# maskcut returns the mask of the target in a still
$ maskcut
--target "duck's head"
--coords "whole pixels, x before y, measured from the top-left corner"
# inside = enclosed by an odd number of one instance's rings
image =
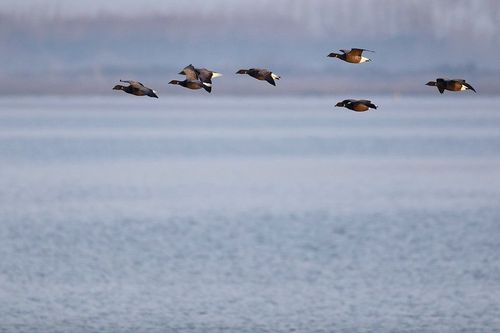
[[[436,86],[436,81],[430,81],[425,84],[428,86]]]
[[[120,85],[115,85],[113,88],[113,90],[123,90],[124,86]]]
[[[339,102],[334,106],[339,107],[344,107],[345,105],[345,101],[341,101],[343,102]]]
[[[237,71],[236,74],[247,74],[248,70],[242,69],[241,69]]]
[[[170,84],[179,85],[181,81],[176,80],[172,80],[168,83]]]

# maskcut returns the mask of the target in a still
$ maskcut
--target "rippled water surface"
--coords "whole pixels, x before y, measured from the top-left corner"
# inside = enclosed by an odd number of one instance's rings
[[[226,98],[194,95],[193,99],[163,97],[157,100],[127,96],[108,98],[0,98],[0,332],[463,332],[498,332],[500,327],[500,120],[499,99],[465,95],[412,98],[376,98],[379,110],[360,114],[333,107],[338,98]]]

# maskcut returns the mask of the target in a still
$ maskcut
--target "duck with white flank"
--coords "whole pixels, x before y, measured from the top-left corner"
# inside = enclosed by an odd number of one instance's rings
[[[236,74],[247,74],[252,77],[259,80],[264,80],[271,84],[271,85],[276,86],[275,80],[279,80],[280,76],[277,75],[270,71],[266,69],[253,68],[247,69],[249,70],[243,69],[239,70]]]
[[[195,90],[203,88],[210,93],[212,89],[211,76],[207,76],[205,73],[201,78],[196,72],[194,66],[190,65],[184,68],[179,74],[182,74],[186,76],[186,79],[182,81],[177,80],[173,80],[168,83],[171,84],[179,85],[186,88]]]
[[[129,85],[130,86],[116,85],[114,86],[113,90],[121,90],[127,93],[137,96],[147,96],[151,97],[158,98],[157,94],[154,90],[144,86],[141,82],[130,80],[120,80],[120,82],[128,83]]]
[[[439,78],[435,80],[437,81],[430,81],[425,85],[432,86],[436,86],[441,94],[443,94],[445,90],[454,91],[460,91],[471,90],[475,92],[477,91],[469,84],[466,81],[462,79],[447,79]]]
[[[375,52],[370,50],[359,48],[353,48],[350,50],[345,50],[341,49],[342,54],[336,53],[331,53],[327,56],[330,57],[337,58],[350,63],[362,63],[371,61],[371,59],[362,56],[363,51],[373,52]]]
[[[378,107],[369,100],[362,100],[348,99],[337,103],[335,106],[338,107],[345,107],[349,109],[358,112],[362,112],[367,111],[371,108],[376,109]]]

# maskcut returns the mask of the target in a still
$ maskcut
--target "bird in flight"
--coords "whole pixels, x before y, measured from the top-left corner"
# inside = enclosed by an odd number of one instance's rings
[[[120,82],[126,83],[130,84],[127,86],[119,85],[115,85],[112,90],[121,90],[127,93],[137,96],[147,96],[151,97],[158,98],[156,91],[145,86],[140,82],[132,80],[120,80]]]
[[[357,112],[363,112],[367,111],[371,108],[373,109],[377,109],[377,105],[373,104],[370,100],[363,100],[347,99],[340,102],[339,102],[334,106],[339,107],[344,107]]]
[[[213,72],[209,71],[203,68],[202,71],[197,72],[193,65],[190,64],[183,69],[179,74],[186,76],[186,79],[182,81],[177,80],[173,80],[168,83],[170,84],[179,85],[186,88],[190,89],[195,90],[203,88],[210,93],[212,89],[212,83],[211,79],[213,76]]]
[[[471,90],[475,92],[477,91],[468,83],[465,80],[461,79],[451,79],[437,78],[436,81],[430,81],[425,85],[432,86],[436,86],[441,94],[443,94],[445,90],[454,91],[460,91]]]
[[[264,80],[271,84],[271,85],[276,86],[275,80],[279,80],[280,76],[277,75],[270,71],[266,69],[252,68],[248,69],[241,69],[235,74],[247,74],[252,77],[259,80]]]
[[[359,48],[352,48],[351,50],[347,50],[341,49],[342,54],[336,53],[331,53],[327,56],[330,57],[337,58],[350,63],[362,63],[371,61],[372,60],[361,55],[364,51],[371,52],[375,52],[370,50]]]

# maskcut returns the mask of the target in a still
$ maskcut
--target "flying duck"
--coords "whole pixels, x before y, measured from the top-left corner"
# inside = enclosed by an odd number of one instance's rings
[[[337,103],[335,106],[338,107],[345,107],[349,109],[358,112],[362,112],[367,111],[371,108],[376,109],[378,107],[369,100],[362,100],[348,99]]]
[[[168,83],[170,84],[179,85],[186,88],[195,90],[203,88],[210,93],[212,88],[211,79],[210,82],[205,82],[200,80],[200,79],[196,73],[194,67],[191,65],[184,68],[182,72],[186,75],[186,79],[182,81],[177,80],[173,80]]]
[[[425,85],[432,86],[436,86],[442,95],[445,90],[454,91],[460,91],[471,90],[475,92],[477,91],[469,84],[466,81],[462,79],[447,79],[439,78],[435,80],[437,81],[430,81]]]
[[[236,74],[246,74],[259,80],[264,80],[271,84],[271,85],[276,86],[275,80],[279,80],[281,77],[266,69],[252,68],[251,68],[247,70],[243,69],[239,70]]]
[[[128,83],[129,85],[130,86],[116,85],[113,88],[113,90],[121,90],[126,92],[127,93],[132,94],[136,96],[147,96],[157,98],[159,98],[154,90],[144,86],[141,82],[130,80],[120,80],[120,82]]]
[[[212,71],[205,68],[196,68],[191,64],[187,66],[180,72],[177,74],[183,75],[187,75],[188,72],[193,73],[193,72],[200,81],[206,83],[210,85],[212,84],[212,78],[214,78],[222,76],[222,74],[217,72]],[[191,76],[194,74],[190,74]]]
[[[341,49],[342,54],[337,53],[333,53],[333,52],[328,55],[328,57],[338,58],[344,61],[351,63],[362,63],[371,61],[371,59],[362,56],[363,51],[373,52],[375,52],[370,50],[359,48],[352,48],[351,50],[347,50]]]

